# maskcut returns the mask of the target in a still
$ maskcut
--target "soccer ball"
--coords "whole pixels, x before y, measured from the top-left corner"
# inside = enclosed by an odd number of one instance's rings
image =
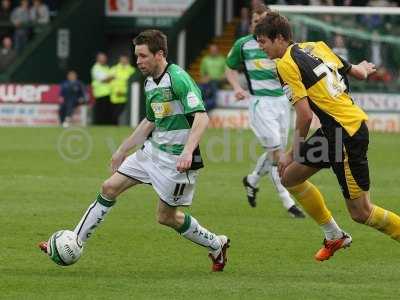
[[[51,260],[60,265],[65,266],[71,265],[77,262],[81,255],[83,250],[83,244],[79,237],[73,232],[69,230],[61,230],[56,232],[52,235],[48,241],[47,251],[49,256]]]

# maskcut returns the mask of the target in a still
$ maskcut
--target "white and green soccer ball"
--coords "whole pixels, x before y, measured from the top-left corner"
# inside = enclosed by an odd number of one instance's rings
[[[83,248],[83,244],[79,237],[73,232],[69,230],[61,230],[56,232],[49,238],[47,248],[47,252],[51,260],[60,265],[65,266],[71,265],[77,262],[82,254]]]

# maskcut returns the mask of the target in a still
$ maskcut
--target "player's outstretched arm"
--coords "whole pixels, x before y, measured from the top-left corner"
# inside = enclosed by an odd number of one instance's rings
[[[192,126],[189,136],[182,153],[179,158],[177,164],[177,170],[180,172],[184,172],[190,168],[192,162],[193,152],[197,147],[208,125],[209,120],[208,116],[206,112],[196,112]]]
[[[136,128],[132,134],[126,139],[124,141],[113,155],[111,159],[111,169],[112,173],[115,173],[123,161],[130,151],[134,149],[135,147],[143,144],[148,136],[155,127],[154,123],[149,121],[145,118]]]
[[[225,74],[227,79],[229,83],[232,87],[234,89],[234,93],[237,100],[242,100],[249,97],[249,94],[240,86],[239,81],[239,74],[237,70],[232,69],[227,66],[226,65]]]
[[[352,65],[348,73],[350,75],[355,78],[359,80],[363,80],[367,79],[369,75],[373,74],[376,70],[375,64],[369,62],[365,60],[360,63],[356,65]]]

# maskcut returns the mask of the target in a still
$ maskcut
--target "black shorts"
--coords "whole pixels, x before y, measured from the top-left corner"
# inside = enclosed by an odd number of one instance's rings
[[[358,130],[353,136],[349,136],[347,132],[341,127],[329,128],[320,128],[302,144],[298,155],[295,154],[295,160],[302,164],[319,169],[332,167],[333,170],[341,187],[343,195],[347,199],[355,199],[361,196],[361,192],[369,190],[370,183],[367,153],[369,141],[369,134],[367,125],[363,122]]]

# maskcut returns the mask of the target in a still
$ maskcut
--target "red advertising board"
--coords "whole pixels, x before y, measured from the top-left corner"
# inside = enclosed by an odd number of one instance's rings
[[[0,84],[0,103],[25,103],[32,104],[36,103],[53,104],[59,104],[59,85],[35,84]]]
[[[58,111],[60,102],[59,97],[60,88],[59,85],[39,84],[0,84],[0,126],[55,126],[59,125]],[[76,112],[73,117],[75,123],[85,125],[87,121],[86,114],[87,111],[86,106],[81,106]]]

